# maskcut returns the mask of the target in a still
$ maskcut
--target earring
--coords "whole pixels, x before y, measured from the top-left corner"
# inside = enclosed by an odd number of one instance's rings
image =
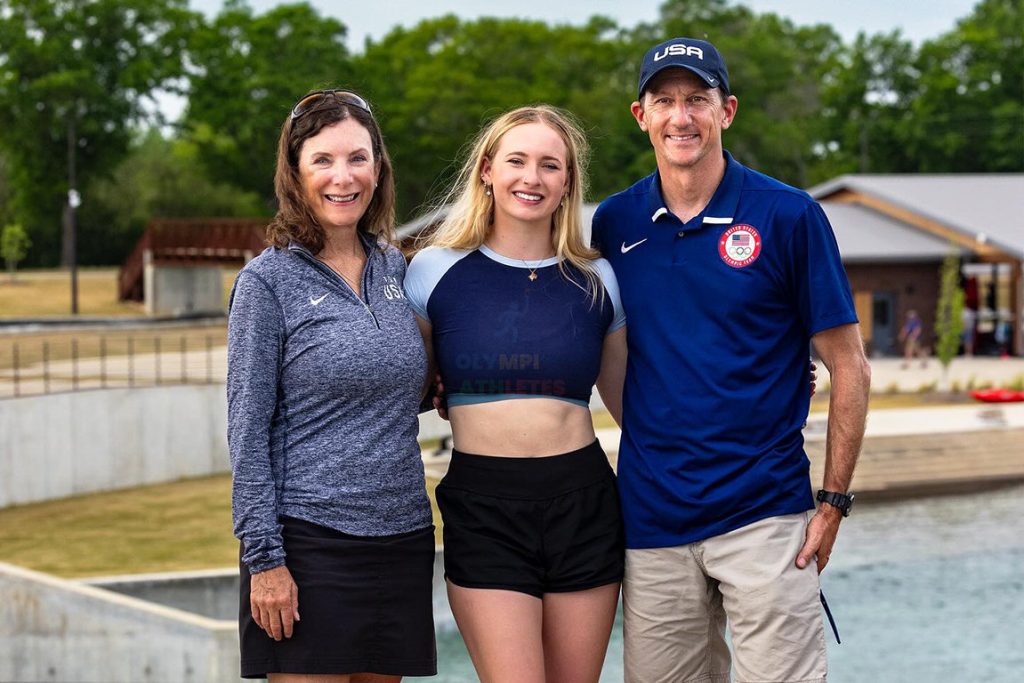
[[[485,195],[489,197],[492,195],[491,186],[489,185],[485,185]]]

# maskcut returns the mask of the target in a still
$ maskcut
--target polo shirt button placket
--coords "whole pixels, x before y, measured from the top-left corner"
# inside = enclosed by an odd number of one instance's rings
[[[684,238],[686,234],[684,230],[681,230],[677,232],[677,237],[682,238],[683,236]]]

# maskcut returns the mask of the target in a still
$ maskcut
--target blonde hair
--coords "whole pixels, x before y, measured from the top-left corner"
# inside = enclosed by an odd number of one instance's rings
[[[603,292],[593,262],[600,254],[584,242],[582,223],[582,207],[586,189],[586,169],[589,158],[589,147],[585,135],[571,114],[546,104],[518,108],[503,114],[493,121],[478,134],[452,188],[444,198],[438,210],[448,207],[446,215],[435,232],[426,239],[430,246],[469,250],[479,248],[489,235],[494,218],[494,198],[486,194],[487,189],[481,176],[485,159],[493,162],[502,138],[510,130],[523,124],[542,123],[554,130],[565,144],[567,156],[568,187],[564,199],[552,215],[552,246],[558,258],[562,275],[585,290],[595,302]],[[566,262],[576,268],[586,278],[586,286],[580,285],[565,269]]]

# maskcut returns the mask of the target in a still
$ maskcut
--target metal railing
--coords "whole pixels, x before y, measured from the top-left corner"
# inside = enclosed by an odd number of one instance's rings
[[[52,339],[12,338],[0,339],[0,399],[35,395],[88,390],[182,384],[202,384],[223,383],[226,372],[226,351],[223,334],[163,334],[143,335],[135,334],[110,334]]]

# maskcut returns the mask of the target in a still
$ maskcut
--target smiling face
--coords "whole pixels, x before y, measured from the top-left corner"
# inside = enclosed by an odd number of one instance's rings
[[[732,96],[724,97],[720,91],[710,87],[697,75],[684,68],[668,68],[651,81],[641,101],[632,103],[632,112],[640,128],[648,133],[655,152],[659,168],[664,172],[672,169],[685,170],[706,168],[721,162],[723,150],[721,132],[730,126],[737,109],[737,99]]]
[[[511,220],[522,223],[535,223],[550,229],[553,216],[568,188],[569,180],[568,156],[566,144],[556,130],[544,123],[527,123],[509,129],[501,138],[492,157],[485,157],[481,165],[481,175],[484,183],[492,186],[495,209],[495,223]]]
[[[321,226],[326,230],[337,228],[355,228],[365,212],[373,196],[377,178],[377,165],[373,155],[371,136],[365,127],[353,118],[349,117],[335,124],[325,127],[316,135],[305,140],[301,148],[298,165],[303,190],[310,208]]]

